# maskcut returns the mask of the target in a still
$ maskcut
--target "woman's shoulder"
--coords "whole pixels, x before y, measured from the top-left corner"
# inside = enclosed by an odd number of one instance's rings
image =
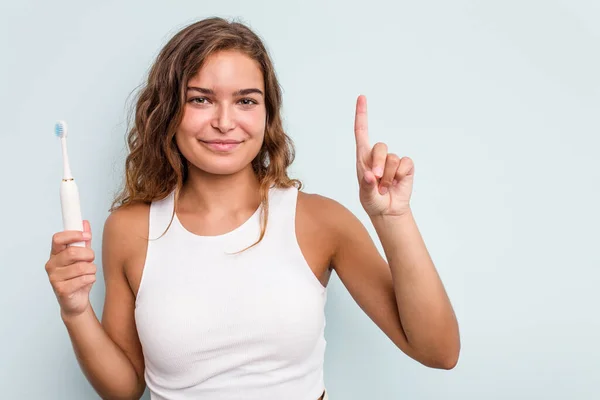
[[[308,193],[303,191],[299,191],[298,196],[298,213],[300,217],[315,221],[322,227],[332,231],[337,232],[346,225],[348,221],[356,219],[352,212],[338,201],[323,195],[315,193]]]
[[[107,218],[104,225],[103,240],[103,248],[107,248],[112,252],[118,252],[118,258],[126,259],[141,246],[145,246],[147,242],[148,236],[149,218],[150,204],[140,202],[121,206],[112,211]]]
[[[311,193],[300,190],[298,192],[298,205],[303,207],[311,213],[316,214],[325,214],[329,212],[336,212],[340,210],[343,206],[337,201],[333,199],[317,193]]]
[[[113,210],[106,219],[105,226],[105,230],[108,229],[110,233],[117,234],[146,233],[149,217],[150,204],[139,202],[121,206]]]

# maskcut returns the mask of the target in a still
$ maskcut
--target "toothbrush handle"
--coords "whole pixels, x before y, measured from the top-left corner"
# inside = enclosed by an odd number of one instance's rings
[[[81,214],[80,202],[78,188],[74,180],[70,179],[61,181],[60,190],[60,196],[62,212],[63,224],[64,230],[70,230],[83,231],[83,222]],[[85,242],[77,242],[70,245],[71,246],[85,247]]]

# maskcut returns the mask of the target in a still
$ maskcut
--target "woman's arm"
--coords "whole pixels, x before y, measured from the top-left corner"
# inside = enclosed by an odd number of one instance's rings
[[[444,369],[451,369],[457,364],[460,350],[460,341],[457,321],[451,304],[411,213],[396,219],[371,218],[381,241],[387,260],[382,257],[365,227],[349,210],[332,200],[319,196],[312,202],[317,203],[314,208],[326,226],[333,230],[337,242],[332,264],[341,281],[358,304],[365,312],[400,349],[414,359],[429,367]]]

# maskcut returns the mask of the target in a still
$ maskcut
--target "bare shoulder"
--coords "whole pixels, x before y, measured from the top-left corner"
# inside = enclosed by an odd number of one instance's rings
[[[110,240],[113,239],[126,240],[140,236],[147,237],[149,220],[149,212],[150,204],[137,203],[130,205],[124,206],[113,211],[108,217],[105,223],[105,230],[106,238]]]
[[[330,249],[330,267],[336,271],[342,280],[350,275],[354,275],[362,269],[355,267],[359,264],[370,266],[377,263],[383,269],[387,264],[379,253],[371,236],[366,227],[355,214],[339,202],[330,198],[316,194],[307,194],[303,193],[299,196],[298,205],[298,211],[302,213],[302,217],[308,219],[315,227],[313,232],[322,241],[320,246],[326,243]]]
[[[335,241],[342,239],[353,231],[364,229],[363,225],[353,213],[346,207],[339,202],[331,198],[319,194],[300,192],[298,200],[298,211],[303,217],[311,220],[318,224],[321,229],[326,229]]]
[[[335,229],[335,214],[339,211],[340,205],[336,202],[321,195],[308,193],[300,191],[298,195],[295,223],[296,235],[300,248],[307,262],[315,275],[323,286],[327,286],[330,278],[333,267],[333,261],[337,246],[338,241]]]
[[[351,212],[339,202],[330,198],[319,194],[300,191],[298,198],[298,207],[309,216],[320,219],[324,218],[328,221],[332,222],[340,218],[347,217],[347,213]]]
[[[297,223],[302,223],[316,231],[320,231],[330,237],[330,239],[334,239],[335,234],[334,230],[335,226],[336,215],[341,212],[341,205],[337,202],[327,197],[317,194],[300,191],[298,195],[297,212]]]
[[[336,258],[349,240],[359,241],[367,236],[366,230],[357,217],[346,207],[336,200],[319,194],[300,192],[298,197],[297,216],[298,236],[307,236],[313,239],[303,239],[308,246],[312,245],[325,251],[329,258],[330,268],[336,268]]]
[[[137,276],[141,274],[141,270],[137,271],[143,264],[147,247],[148,238],[149,216],[150,204],[138,203],[119,208],[111,213],[105,222],[103,236],[103,264],[104,268],[116,268],[121,269],[120,273],[124,273],[134,293],[137,293]]]
[[[121,255],[126,255],[130,245],[134,244],[141,239],[147,239],[148,235],[149,217],[149,211],[150,205],[139,203],[121,207],[111,213],[105,221],[103,240],[109,242],[108,244],[117,243],[121,244],[110,250],[118,251],[124,254]]]

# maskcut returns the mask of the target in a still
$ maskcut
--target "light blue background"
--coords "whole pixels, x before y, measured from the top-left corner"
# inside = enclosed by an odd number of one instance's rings
[[[300,1],[149,1],[3,1],[0,11],[0,111],[2,118],[0,269],[0,397],[8,399],[97,399],[78,367],[44,268],[52,234],[62,229],[58,188],[61,175],[60,144],[53,134],[55,120],[64,119],[69,123],[71,165],[79,183],[84,217],[91,221],[99,266],[102,228],[113,195],[121,181],[125,152],[125,125],[131,92],[142,82],[154,57],[172,34],[191,21],[214,15],[239,18],[263,37],[271,53],[284,90],[284,122],[299,151],[291,173],[305,182],[307,190],[334,198],[355,212],[375,235],[359,203],[354,166],[353,112],[357,94],[368,96],[371,140],[387,142],[392,152],[412,157],[417,167],[412,209],[461,322],[462,350],[458,366],[450,372],[428,369],[405,357],[359,309],[336,277],[329,286],[326,380],[333,399],[499,399],[600,399],[600,300],[599,209],[600,3],[592,0],[506,1]],[[104,291],[101,270],[91,295],[94,309],[101,314]]]

